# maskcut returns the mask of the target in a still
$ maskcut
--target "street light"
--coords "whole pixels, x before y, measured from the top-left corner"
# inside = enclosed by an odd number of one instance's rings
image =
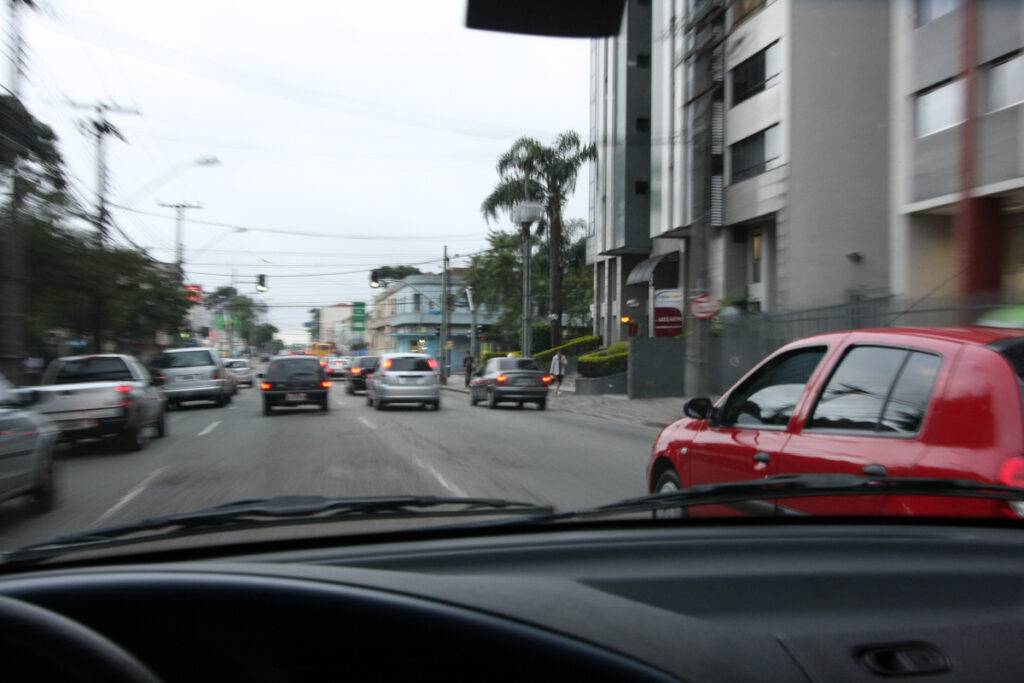
[[[514,204],[512,212],[512,221],[520,225],[523,239],[523,291],[522,314],[522,331],[521,352],[524,357],[529,357],[531,353],[532,332],[531,325],[531,285],[532,277],[531,254],[531,235],[530,230],[532,223],[539,222],[543,214],[543,208],[541,202],[526,200]]]
[[[134,202],[146,196],[152,191],[178,174],[193,167],[204,167],[217,166],[221,164],[220,160],[215,156],[208,156],[182,162],[172,166],[155,178],[147,183],[123,200],[123,205],[130,206]]]

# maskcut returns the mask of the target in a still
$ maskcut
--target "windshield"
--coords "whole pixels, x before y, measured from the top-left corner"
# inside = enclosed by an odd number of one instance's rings
[[[22,0],[1,3],[0,152],[0,290],[0,372],[23,391],[17,404],[60,429],[57,499],[46,515],[28,514],[28,488],[47,476],[29,456],[45,442],[0,447],[24,457],[0,495],[0,551],[56,536],[237,501],[287,496],[433,496],[507,499],[567,511],[640,496],[791,475],[958,479],[1010,486],[1024,483],[1024,46],[1018,2],[940,0],[886,3],[825,0],[627,1],[618,35],[590,39],[469,30],[464,0],[179,2]],[[1005,501],[904,495],[895,487],[878,496],[767,499],[759,510],[770,517],[894,515],[1024,520],[1024,511]],[[732,502],[688,510],[688,521],[754,514]],[[290,539],[310,532],[296,525],[275,533]],[[407,528],[400,521],[377,520],[375,530]]]

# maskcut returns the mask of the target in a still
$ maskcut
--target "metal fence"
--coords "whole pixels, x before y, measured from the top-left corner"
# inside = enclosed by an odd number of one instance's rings
[[[720,314],[712,344],[712,385],[717,393],[723,392],[763,358],[781,346],[794,340],[818,334],[854,329],[923,326],[956,326],[973,324],[983,315],[1000,306],[1019,303],[1002,294],[981,294],[969,297],[926,298],[914,300],[881,293],[857,293],[844,303],[798,311],[750,314],[725,311]]]

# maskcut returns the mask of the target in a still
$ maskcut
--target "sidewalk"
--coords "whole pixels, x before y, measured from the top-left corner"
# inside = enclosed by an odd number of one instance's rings
[[[630,399],[625,395],[576,395],[575,390],[575,374],[564,378],[561,395],[557,395],[552,387],[547,398],[549,409],[561,410],[616,421],[656,428],[662,428],[683,416],[682,410],[685,399],[680,397],[641,399]],[[443,385],[442,389],[455,393],[468,394],[468,389],[464,385],[464,375],[460,372],[451,374],[447,385]]]

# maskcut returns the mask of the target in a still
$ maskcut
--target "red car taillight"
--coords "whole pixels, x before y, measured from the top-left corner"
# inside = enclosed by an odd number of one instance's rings
[[[392,359],[385,359],[382,363],[382,369],[389,369],[392,367],[393,363]]]
[[[500,374],[502,375],[497,376],[495,380],[496,384],[500,385],[504,385],[506,384],[508,379],[506,375],[504,374]]]
[[[119,404],[123,407],[127,407],[133,405],[133,402],[128,395],[132,391],[132,387],[128,385],[119,385],[115,387],[115,391],[119,394],[124,395]]]
[[[545,385],[549,384],[553,381],[553,377],[549,375],[546,375],[542,377],[542,381]]]
[[[438,360],[434,359],[429,359],[428,362],[429,365],[432,370],[437,370],[439,366]]]
[[[261,390],[268,390],[272,387],[271,383],[265,382],[261,382],[260,386]]]
[[[319,364],[320,364],[321,367],[326,367],[328,363],[325,361],[321,360]]]
[[[361,374],[361,369],[359,368],[353,368],[351,372],[354,376],[355,375]]]
[[[332,385],[331,381],[325,380],[321,382],[321,386],[324,388],[328,388]]]
[[[1003,485],[1021,488],[1024,488],[1024,457],[1019,456],[1015,456],[1007,459],[1001,466],[997,476],[998,483]],[[1009,505],[1013,512],[1019,516],[1024,517],[1024,501],[1008,501]]]

